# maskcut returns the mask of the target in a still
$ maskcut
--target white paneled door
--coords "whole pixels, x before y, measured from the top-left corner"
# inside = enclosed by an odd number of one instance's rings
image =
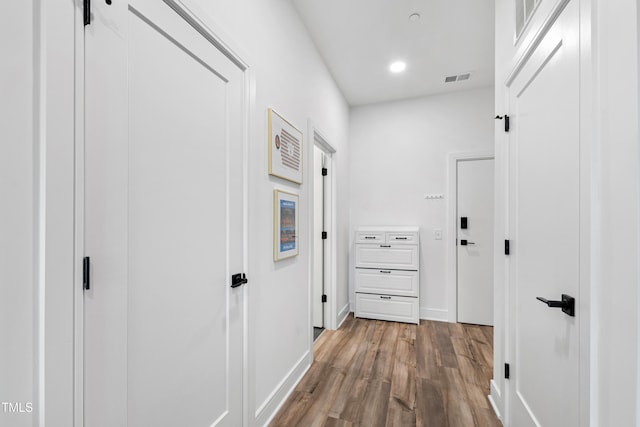
[[[85,29],[86,128],[85,141],[85,252],[91,261],[91,282],[84,299],[84,425],[89,427],[206,426],[242,426],[243,300],[244,286],[231,288],[231,276],[243,270],[243,183],[244,73],[193,25],[163,1],[149,0],[93,2],[92,21]]]
[[[580,309],[571,314],[570,301],[563,294],[576,299],[576,308],[580,302],[580,122],[579,1],[571,0],[548,31],[508,88],[512,127],[509,134],[510,166],[510,212],[509,216],[511,245],[509,285],[510,305],[510,361],[511,365],[510,396],[511,425],[519,427],[538,426],[576,427],[579,422],[579,325]]]
[[[457,236],[458,240],[457,253],[457,317],[459,322],[486,325],[493,325],[493,249],[494,175],[494,159],[471,159],[457,161]]]

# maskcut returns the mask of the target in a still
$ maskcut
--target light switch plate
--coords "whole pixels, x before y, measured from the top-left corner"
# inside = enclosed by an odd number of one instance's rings
[[[437,240],[442,240],[442,229],[434,229],[434,239]]]
[[[444,194],[426,194],[424,198],[427,199],[442,199],[444,198]]]

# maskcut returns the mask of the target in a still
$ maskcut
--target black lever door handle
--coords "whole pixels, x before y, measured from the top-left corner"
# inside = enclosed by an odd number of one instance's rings
[[[556,308],[561,308],[563,312],[572,317],[575,317],[575,298],[565,294],[562,294],[562,300],[549,300],[545,298],[541,297],[537,297],[536,299],[544,303],[549,307]]]
[[[460,242],[461,246],[474,245],[475,245],[475,242],[471,242],[467,240],[463,239],[462,238]]]
[[[245,273],[240,273],[232,275],[232,280],[231,287],[234,288],[238,287],[244,284],[248,283],[248,279],[246,277]]]

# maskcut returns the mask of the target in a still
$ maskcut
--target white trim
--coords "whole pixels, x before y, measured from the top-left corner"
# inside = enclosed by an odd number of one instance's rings
[[[73,425],[77,427],[84,427],[84,296],[83,281],[84,234],[85,190],[84,179],[85,171],[84,167],[85,149],[84,137],[85,133],[84,118],[85,105],[84,100],[84,94],[85,81],[84,76],[85,48],[83,14],[81,9],[77,8],[75,14],[75,57],[74,61],[75,73],[75,129],[74,194],[75,198],[74,205],[75,216],[74,223],[74,270],[75,274],[74,283],[74,392],[73,400],[74,404]]]
[[[477,151],[473,152],[462,152],[450,153],[448,157],[447,170],[447,188],[449,196],[447,199],[447,217],[446,221],[447,233],[448,238],[445,244],[446,249],[447,281],[448,315],[447,320],[452,323],[457,322],[457,258],[456,249],[457,221],[456,217],[457,201],[457,163],[460,161],[471,160],[494,159],[494,155],[493,151]]]
[[[212,44],[230,60],[242,71],[247,71],[250,66],[246,60],[250,58],[248,54],[241,50],[236,44],[231,42],[233,40],[217,25],[213,24],[215,20],[192,2],[189,7],[181,0],[162,0],[171,8]],[[207,25],[202,19],[206,17]]]
[[[255,420],[254,425],[261,425],[265,426],[269,424],[274,417],[298,384],[310,368],[312,363],[312,351],[307,350],[294,366],[284,377],[265,400],[261,403],[255,412]]]
[[[490,393],[487,397],[498,419],[504,422],[504,420],[500,411],[499,408],[503,406],[502,397],[500,390],[497,385],[493,378],[490,382]]]
[[[596,94],[597,73],[594,69],[594,57],[597,58],[597,48],[592,46],[595,42],[594,29],[594,0],[581,0],[579,13],[580,43],[580,160],[580,268],[580,277],[579,288],[581,312],[579,318],[580,343],[579,354],[579,425],[585,427],[592,425],[590,421],[592,396],[591,391],[592,383],[591,370],[592,348],[591,337],[591,322],[596,320],[597,311],[591,309],[591,292],[594,267],[592,260],[595,253],[592,246],[595,242],[592,230],[594,222],[593,214],[599,210],[593,206],[601,200],[596,194],[596,187],[592,181],[596,176],[597,162],[594,162],[596,140],[600,131],[595,113],[594,105],[598,107],[601,103]],[[594,402],[594,407],[599,406]]]
[[[514,80],[528,61],[535,50],[564,9],[564,8],[569,2],[569,0],[558,0],[554,7],[546,18],[529,44],[526,48],[509,75],[505,83],[505,87],[510,87]]]
[[[74,31],[75,5],[71,2],[57,1],[33,1],[34,46],[33,81],[34,85],[33,100],[34,136],[33,140],[34,206],[34,274],[33,278],[34,304],[34,425],[71,425],[73,421],[74,401],[73,380],[74,374],[73,309],[74,259],[74,142],[75,126],[74,103]]]
[[[350,312],[350,305],[348,302],[339,312],[337,319],[338,319],[336,330],[340,328],[347,318]]]
[[[449,320],[449,311],[445,309],[422,308],[421,306],[420,311],[420,319],[425,320],[435,321],[448,322]]]

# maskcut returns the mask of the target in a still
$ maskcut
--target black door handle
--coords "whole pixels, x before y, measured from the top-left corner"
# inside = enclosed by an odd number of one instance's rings
[[[471,242],[467,240],[463,239],[461,239],[460,244],[463,246],[471,245],[475,245],[475,242]]]
[[[232,282],[231,287],[234,288],[238,287],[244,284],[248,283],[248,279],[246,277],[245,273],[240,273],[232,275]]]
[[[542,297],[537,297],[536,299],[544,303],[549,307],[556,308],[561,308],[563,312],[572,317],[575,317],[575,298],[565,294],[562,294],[562,300],[548,300]]]

